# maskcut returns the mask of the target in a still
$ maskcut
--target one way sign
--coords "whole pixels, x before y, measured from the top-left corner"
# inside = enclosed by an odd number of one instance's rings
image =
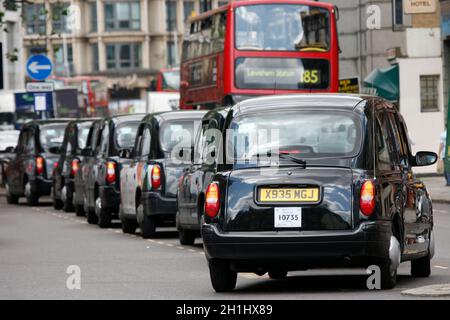
[[[42,81],[49,77],[52,72],[52,64],[50,60],[47,56],[43,55],[34,55],[29,58],[27,62],[27,73],[31,78],[35,80]]]

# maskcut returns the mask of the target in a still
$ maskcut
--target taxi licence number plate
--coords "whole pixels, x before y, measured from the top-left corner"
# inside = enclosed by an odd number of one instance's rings
[[[264,203],[313,203],[319,201],[319,188],[261,188],[259,190],[258,201]]]

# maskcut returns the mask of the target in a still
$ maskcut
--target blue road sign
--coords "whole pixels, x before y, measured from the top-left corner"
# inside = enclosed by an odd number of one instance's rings
[[[32,56],[28,59],[26,67],[27,73],[31,78],[35,80],[42,81],[49,77],[51,75],[53,66],[50,60],[47,56],[43,55],[36,55]]]

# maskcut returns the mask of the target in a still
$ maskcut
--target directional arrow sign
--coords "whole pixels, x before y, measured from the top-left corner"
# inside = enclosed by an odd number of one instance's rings
[[[52,72],[52,64],[50,60],[47,56],[43,55],[34,55],[29,58],[27,62],[27,73],[32,79],[40,81],[44,80],[49,77]]]

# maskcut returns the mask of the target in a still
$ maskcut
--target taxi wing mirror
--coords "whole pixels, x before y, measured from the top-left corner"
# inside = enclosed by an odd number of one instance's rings
[[[424,152],[422,151],[417,153],[413,159],[413,166],[418,167],[430,166],[434,164],[438,161],[438,156],[436,153],[432,152]]]

